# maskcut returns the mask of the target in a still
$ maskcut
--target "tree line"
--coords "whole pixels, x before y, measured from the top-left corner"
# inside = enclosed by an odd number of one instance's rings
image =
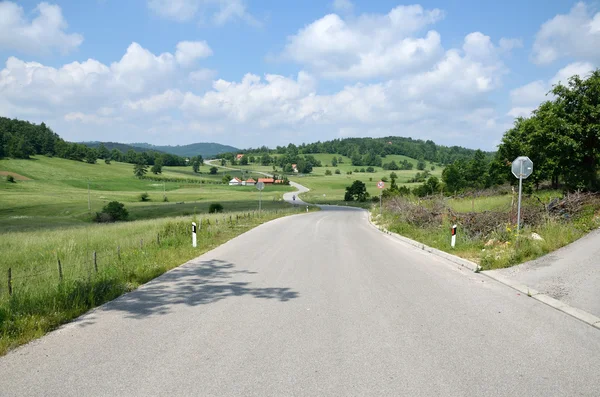
[[[137,152],[131,149],[124,153],[118,149],[108,150],[102,142],[95,149],[84,144],[71,143],[64,140],[43,122],[39,125],[22,120],[0,117],[0,158],[8,157],[12,158],[27,159],[34,155],[45,155],[51,157],[55,156],[66,159],[96,163],[99,158],[108,163],[114,161],[153,166],[157,164],[168,166],[179,166],[188,165],[185,158],[171,154],[152,151]],[[203,162],[200,157],[200,164]]]

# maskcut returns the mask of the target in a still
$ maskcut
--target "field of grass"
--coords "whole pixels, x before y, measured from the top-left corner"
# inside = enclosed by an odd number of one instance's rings
[[[356,179],[365,183],[370,196],[379,196],[377,182],[385,176],[388,180],[388,185],[391,171],[378,167],[374,167],[375,173],[359,172],[354,171],[369,168],[363,166],[357,167],[352,165],[349,157],[332,154],[311,154],[318,160],[322,162],[323,167],[314,167],[312,173],[305,175],[289,174],[288,176],[291,180],[309,188],[311,191],[300,195],[304,201],[317,204],[345,204],[343,200],[346,187],[352,184]],[[414,163],[414,170],[400,170],[394,171],[398,177],[397,181],[398,185],[403,185],[412,188],[421,184],[408,182],[418,172],[423,172],[416,169],[417,160],[402,155],[391,155],[383,158],[383,163],[394,161],[398,163],[404,160]],[[247,166],[233,166],[248,172],[255,171],[273,173],[273,167],[251,164]],[[427,162],[427,170],[434,176],[441,178],[443,168]],[[338,167],[331,167],[331,161],[335,155],[336,158],[342,157],[342,163],[338,163]],[[325,175],[327,170],[331,171],[332,175]],[[341,174],[335,174],[336,169],[340,170]],[[281,169],[277,168],[277,173],[281,175]],[[349,176],[347,172],[353,172]],[[435,169],[431,170],[432,165]]]
[[[260,216],[257,212],[243,212],[170,218],[99,225],[93,223],[83,227],[58,230],[43,230],[3,234],[0,240],[0,333],[0,356],[12,348],[36,338],[95,307],[120,295],[195,257],[264,222],[283,216],[303,212],[303,209],[289,206],[282,210],[263,211]],[[198,248],[193,248],[191,242],[191,221],[198,223]],[[9,294],[8,270],[10,269],[12,294]]]
[[[157,178],[167,178],[174,181],[164,182],[135,178],[131,164],[113,162],[109,165],[103,163],[91,164],[36,155],[32,160],[0,159],[0,170],[25,176],[31,180],[10,183],[4,178],[0,180],[0,233],[41,228],[56,228],[86,224],[91,221],[93,215],[109,202],[115,200],[125,203],[132,220],[193,214],[207,212],[210,203],[221,202],[226,212],[250,210],[258,206],[259,193],[254,187],[232,186],[220,184],[200,184],[202,180],[220,182],[224,174],[208,175],[209,165],[201,167],[201,174],[194,174],[191,167],[164,167],[164,173]],[[294,189],[287,186],[268,186],[262,193],[264,209],[286,208],[286,204],[282,200],[283,193]],[[140,194],[145,192],[149,194],[150,201],[140,202]],[[89,181],[91,210],[88,210],[88,183]],[[199,183],[190,183],[184,179],[191,179]],[[169,202],[162,202],[165,194]],[[233,170],[225,173],[235,176]]]

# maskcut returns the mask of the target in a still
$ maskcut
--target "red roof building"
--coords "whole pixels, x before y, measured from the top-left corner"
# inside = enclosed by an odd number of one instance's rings
[[[273,178],[260,178],[259,177],[258,182],[262,182],[266,184],[273,184],[275,182]]]

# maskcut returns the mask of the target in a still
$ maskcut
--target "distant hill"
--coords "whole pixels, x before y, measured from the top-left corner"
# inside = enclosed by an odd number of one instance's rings
[[[126,153],[130,150],[133,150],[138,153],[146,152],[149,149],[134,145],[120,143],[114,142],[102,142],[94,141],[92,142],[81,142],[81,144],[85,145],[92,148],[96,148],[102,143],[103,143],[106,148],[110,151],[114,149],[119,149],[122,153]],[[160,151],[159,149],[155,151]]]
[[[232,152],[237,152],[240,150],[232,146],[217,144],[219,143],[198,143],[186,145],[168,146],[158,146],[146,143],[131,143],[130,145],[148,150],[154,150],[185,157],[190,157],[200,155],[206,158],[209,157],[213,157],[218,154]]]

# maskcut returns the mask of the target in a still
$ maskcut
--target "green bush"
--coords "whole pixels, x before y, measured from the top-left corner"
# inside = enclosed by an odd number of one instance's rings
[[[120,221],[126,221],[129,215],[127,210],[123,204],[117,201],[112,201],[102,208],[102,212],[96,214],[95,221],[101,223]]]
[[[338,169],[336,169],[335,172],[335,174],[339,174],[337,175],[341,174],[341,171]]]
[[[219,213],[223,212],[224,208],[220,203],[211,203],[209,207],[209,213]]]
[[[6,180],[6,181],[10,183],[14,183],[16,182],[13,176],[11,175],[7,175]]]
[[[140,197],[140,201],[145,202],[150,201],[149,193],[145,192],[141,194],[140,193],[139,199]]]
[[[326,176],[328,176],[332,175],[332,172],[330,170],[326,170],[325,173]]]

